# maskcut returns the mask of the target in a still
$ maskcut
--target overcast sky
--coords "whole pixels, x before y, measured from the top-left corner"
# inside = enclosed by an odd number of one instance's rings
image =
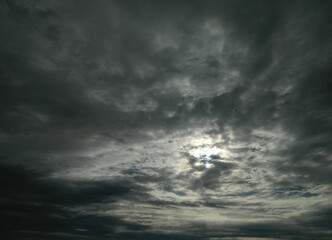
[[[132,0],[106,1],[5,0],[0,3],[0,211],[1,239],[64,240],[68,239],[117,240],[137,239],[152,240],[327,239],[332,239],[332,43],[332,1],[218,1]]]

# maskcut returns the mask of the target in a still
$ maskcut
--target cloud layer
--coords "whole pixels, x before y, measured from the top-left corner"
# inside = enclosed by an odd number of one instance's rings
[[[1,32],[0,63],[0,139],[1,231],[5,238],[26,239],[292,239],[331,239],[332,132],[331,83],[331,4],[326,1],[170,1],[79,1],[36,1],[3,1],[0,5],[0,26]]]

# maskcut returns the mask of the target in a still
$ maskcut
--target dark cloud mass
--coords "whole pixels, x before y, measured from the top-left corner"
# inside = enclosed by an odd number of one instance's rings
[[[94,1],[4,0],[0,4],[0,211],[1,239],[118,239],[159,239],[221,240],[226,239],[332,239],[332,81],[332,22],[330,1],[217,1],[213,0],[201,1],[114,1],[98,0]]]

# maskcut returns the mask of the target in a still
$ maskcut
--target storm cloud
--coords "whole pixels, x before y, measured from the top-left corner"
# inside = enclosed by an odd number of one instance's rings
[[[332,67],[331,20],[332,4],[327,1],[151,1],[107,0],[86,1],[6,1],[0,2],[0,182],[1,234],[4,239],[237,239],[331,239],[332,134]]]

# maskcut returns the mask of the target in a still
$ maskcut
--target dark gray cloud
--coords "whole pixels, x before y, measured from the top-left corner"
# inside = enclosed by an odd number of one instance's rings
[[[213,167],[209,168],[203,172],[202,176],[198,179],[194,181],[193,185],[193,189],[202,188],[215,189],[224,181],[227,176],[231,174],[232,170],[233,169],[237,167],[235,165],[230,163],[216,162]]]
[[[330,239],[332,155],[331,134],[332,130],[331,63],[331,4],[327,1],[167,1],[82,1],[78,4],[72,1],[6,1],[0,2],[0,147],[1,223],[5,237],[19,239],[81,239],[85,237],[93,239],[215,239],[263,238],[280,239]]]
[[[117,217],[110,216],[106,216],[102,214],[91,214],[74,210],[75,206],[87,205],[100,202],[109,203],[115,202],[119,198],[138,198],[144,191],[133,183],[117,181],[113,183],[107,182],[94,181],[86,182],[60,181],[46,178],[46,174],[31,170],[27,170],[21,167],[1,165],[0,171],[1,173],[1,217],[2,233],[4,237],[20,239],[29,238],[37,239],[54,238],[70,238],[79,239],[83,237],[94,237],[98,239],[104,239],[109,235],[116,234],[117,227],[123,227],[129,231],[138,231],[148,229],[148,226],[127,222]],[[133,194],[137,196],[129,196]]]

